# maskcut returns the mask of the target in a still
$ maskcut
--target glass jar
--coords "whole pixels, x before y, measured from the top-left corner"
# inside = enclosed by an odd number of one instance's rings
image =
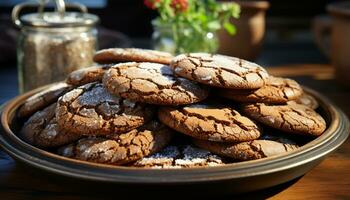
[[[20,27],[21,31],[18,40],[17,52],[19,81],[19,87],[20,93],[33,89],[46,84],[64,80],[69,73],[80,68],[87,67],[93,64],[93,56],[97,46],[97,31],[95,26],[98,21],[97,16],[86,13],[86,8],[80,5],[77,6],[82,12],[66,12],[59,9],[55,12],[46,12],[26,14],[18,18],[19,13],[21,9],[28,6],[32,7],[36,5],[27,3],[16,6],[13,11],[13,18],[15,23]]]
[[[181,25],[177,26],[168,24],[163,24],[158,22],[157,20],[152,21],[153,29],[153,33],[152,37],[154,49],[168,52],[174,54],[196,52],[201,52],[214,53],[218,50],[219,44],[218,37],[216,32],[198,32],[194,31],[191,27],[187,27],[187,25]]]

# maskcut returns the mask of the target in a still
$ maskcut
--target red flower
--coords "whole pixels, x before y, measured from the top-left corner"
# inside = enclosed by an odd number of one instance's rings
[[[174,8],[176,12],[180,12],[178,11],[182,12],[186,11],[188,7],[188,1],[186,0],[172,0],[171,4],[172,5],[170,6]]]
[[[144,4],[149,8],[154,9],[156,9],[156,3],[158,3],[162,0],[144,0]]]

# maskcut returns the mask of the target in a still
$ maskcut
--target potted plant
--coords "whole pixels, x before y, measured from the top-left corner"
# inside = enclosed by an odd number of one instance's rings
[[[256,1],[249,0],[243,1],[227,1],[221,0],[222,4],[227,4],[232,3],[240,5],[242,13],[238,19],[231,17],[230,22],[235,24],[237,31],[234,37],[233,37],[222,30],[218,33],[220,44],[219,53],[232,56],[238,57],[249,60],[255,60],[259,54],[262,46],[265,32],[265,17],[266,11],[269,7],[269,1],[254,0]]]
[[[234,3],[219,3],[214,0],[144,0],[145,5],[150,8],[158,11],[159,16],[155,19],[152,22],[154,29],[153,39],[155,49],[170,52],[175,54],[179,53],[196,52],[204,52],[213,53],[217,51],[219,43],[217,35],[217,31],[224,28],[229,35],[234,35],[236,32],[236,28],[230,21],[230,17],[239,18],[240,9],[239,5]]]

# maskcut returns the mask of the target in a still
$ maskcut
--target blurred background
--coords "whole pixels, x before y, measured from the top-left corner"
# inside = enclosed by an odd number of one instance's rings
[[[245,24],[258,15],[261,23],[267,22],[265,30],[260,30],[261,34],[259,41],[259,47],[249,47],[249,51],[255,49],[254,55],[250,56],[246,59],[253,60],[262,65],[268,67],[306,63],[318,64],[329,63],[328,58],[324,55],[316,44],[315,37],[313,33],[315,16],[326,15],[326,4],[337,2],[332,0],[320,0],[316,1],[308,0],[301,1],[287,0],[269,0],[267,1],[261,1],[266,4],[263,9],[259,8],[254,8],[254,5],[243,5],[252,1],[243,1],[242,10],[242,15],[252,12],[251,16],[247,17]],[[120,0],[116,1],[108,0],[78,0],[68,1],[65,2],[78,2],[88,6],[89,12],[99,16],[101,21],[99,25],[99,48],[116,47],[129,47],[152,48],[152,27],[151,20],[157,16],[156,12],[150,9],[145,6],[143,0]],[[13,6],[24,1],[18,0],[1,0],[0,3],[0,73],[8,73],[12,75],[0,81],[0,91],[4,91],[8,92],[8,96],[13,96],[17,94],[16,87],[4,87],[9,84],[13,85],[17,85],[16,70],[16,39],[19,31],[13,24],[11,20],[11,13]],[[237,29],[239,35],[239,31],[245,29],[238,26]],[[221,53],[226,51],[220,49]],[[264,16],[266,10],[266,19]],[[242,46],[248,46],[243,43]]]
[[[275,65],[287,63],[316,62],[318,63],[327,62],[326,58],[322,55],[315,44],[311,31],[311,23],[313,18],[317,15],[326,13],[325,6],[330,3],[336,1],[326,0],[320,0],[316,1],[308,0],[304,0],[301,5],[292,0],[269,0],[270,6],[267,11],[266,16],[266,29],[265,40],[262,51],[257,60],[265,65]],[[144,5],[142,0],[120,0],[116,1],[108,0],[74,0],[66,2],[79,2],[84,4],[89,8],[89,12],[93,13],[99,16],[101,20],[100,26],[107,29],[103,31],[116,31],[123,35],[116,35],[115,41],[110,41],[109,46],[121,45],[124,46],[151,47],[150,40],[152,33],[152,28],[151,21],[158,13],[149,9]],[[15,41],[17,30],[12,24],[10,17],[11,11],[14,5],[24,1],[18,0],[0,0],[0,27],[1,25],[0,40],[1,62],[3,67],[5,63],[10,66],[15,66]],[[104,47],[105,42],[101,41],[99,46]],[[118,41],[123,38],[126,41]]]

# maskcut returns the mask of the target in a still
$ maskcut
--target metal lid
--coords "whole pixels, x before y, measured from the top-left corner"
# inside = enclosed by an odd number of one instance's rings
[[[99,18],[95,15],[87,13],[87,9],[84,5],[74,3],[72,4],[65,4],[63,0],[56,0],[56,10],[53,12],[44,12],[44,9],[48,1],[43,1],[39,4],[27,3],[20,4],[14,7],[12,14],[12,19],[15,24],[20,27],[24,26],[43,27],[61,28],[66,27],[72,27],[93,26],[99,22]],[[38,12],[36,13],[25,14],[19,17],[21,10],[27,7],[33,7],[38,8]],[[66,12],[66,8],[74,8],[79,10],[81,12]]]
[[[75,12],[65,12],[63,16],[61,16],[56,12],[45,12],[41,14],[36,13],[28,14],[27,14],[20,17],[20,21],[22,26],[48,27],[69,27],[90,26],[94,26],[99,20],[97,16],[95,15],[85,13]]]

